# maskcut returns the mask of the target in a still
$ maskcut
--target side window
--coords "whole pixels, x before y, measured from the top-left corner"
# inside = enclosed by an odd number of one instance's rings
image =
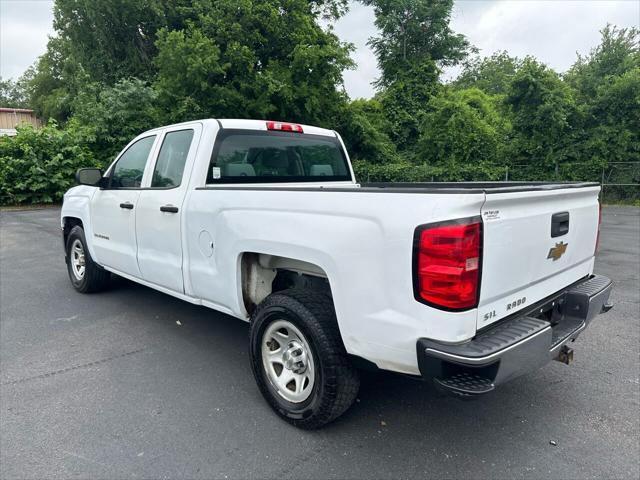
[[[146,163],[150,152],[156,137],[152,136],[142,138],[130,146],[120,157],[115,166],[111,175],[110,188],[133,188],[140,187]]]
[[[186,130],[173,131],[166,134],[163,141],[154,170],[152,180],[151,187],[162,188],[169,188],[178,187],[181,183],[183,172],[193,136],[195,130],[190,129]]]

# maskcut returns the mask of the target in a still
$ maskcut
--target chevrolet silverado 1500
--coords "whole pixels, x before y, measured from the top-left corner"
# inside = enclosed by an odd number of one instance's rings
[[[596,315],[609,309],[610,279],[593,274],[599,231],[598,184],[492,183],[357,184],[341,137],[334,131],[303,125],[267,121],[207,119],[154,129],[132,139],[107,170],[81,169],[77,174],[78,185],[65,194],[61,220],[69,277],[76,290],[83,293],[105,289],[113,273],[195,304],[203,305],[250,322],[249,349],[252,369],[262,395],[281,417],[302,428],[318,428],[342,414],[356,398],[361,368],[377,368],[428,379],[441,390],[464,399],[486,394],[502,383],[555,359],[570,363],[573,351],[568,347]]]

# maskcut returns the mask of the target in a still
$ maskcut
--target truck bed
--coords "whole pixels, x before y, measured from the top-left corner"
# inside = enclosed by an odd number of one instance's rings
[[[320,185],[295,185],[283,183],[269,185],[261,184],[225,185],[209,185],[197,188],[199,190],[235,190],[248,189],[260,191],[270,190],[287,191],[308,191],[347,192],[376,193],[419,193],[456,194],[466,193],[473,194],[491,194],[520,192],[543,191],[592,187],[600,185],[595,182],[372,182],[370,183],[362,183],[357,186],[349,184],[343,184],[334,186]]]
[[[453,193],[484,193],[488,194],[497,193],[522,192],[529,191],[544,191],[571,188],[580,188],[597,186],[600,184],[593,182],[510,182],[507,181],[503,182],[374,182],[361,184],[363,189],[379,189],[398,192],[410,190],[418,193],[423,192],[436,191],[441,194],[444,191],[450,191]]]

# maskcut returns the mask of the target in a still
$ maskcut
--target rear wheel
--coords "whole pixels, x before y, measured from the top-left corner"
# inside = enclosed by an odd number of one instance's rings
[[[277,414],[294,425],[306,429],[319,428],[335,419],[347,410],[356,398],[359,386],[358,372],[350,363],[343,345],[338,328],[332,301],[326,294],[308,290],[293,289],[271,294],[259,306],[252,319],[250,335],[250,353],[253,372],[262,394]]]
[[[66,246],[67,250],[67,264],[69,277],[74,288],[81,293],[87,293],[101,291],[108,287],[110,280],[110,272],[105,270],[95,263],[91,257],[86,245],[86,241],[83,228],[79,226],[75,226],[69,233]]]

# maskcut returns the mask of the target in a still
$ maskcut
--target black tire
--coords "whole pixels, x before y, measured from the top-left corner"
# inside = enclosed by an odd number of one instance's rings
[[[358,371],[350,363],[339,332],[332,299],[325,294],[311,290],[297,289],[290,289],[269,295],[259,306],[252,317],[250,332],[250,356],[253,373],[261,393],[278,415],[295,426],[305,429],[317,429],[334,420],[345,412],[355,400],[360,386]],[[301,403],[291,403],[281,396],[267,374],[262,358],[261,347],[265,332],[271,323],[283,319],[291,323],[304,335],[309,344],[314,363],[314,383],[309,397]]]
[[[110,282],[111,274],[94,262],[88,250],[83,228],[75,225],[69,233],[66,244],[66,260],[69,277],[73,286],[78,292],[85,293],[90,293],[102,291],[108,287]],[[84,273],[80,279],[74,272],[73,269],[72,255],[73,256],[72,248],[77,241],[81,243],[84,254],[85,268]]]

